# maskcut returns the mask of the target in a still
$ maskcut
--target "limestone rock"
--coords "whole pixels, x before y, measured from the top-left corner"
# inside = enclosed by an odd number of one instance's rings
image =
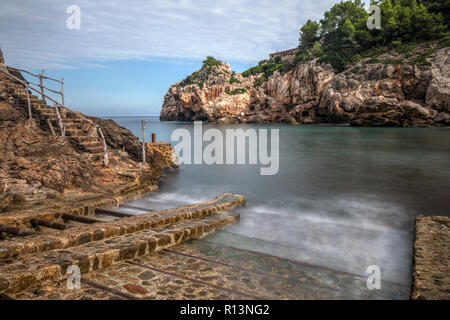
[[[290,70],[284,71],[276,70],[266,81],[261,83],[263,73],[244,77],[240,74],[233,74],[229,65],[224,63],[214,68],[209,73],[203,68],[194,73],[202,84],[194,84],[183,81],[172,86],[166,95],[161,113],[161,120],[171,120],[192,121],[199,120],[217,122],[225,122],[276,123],[343,123],[359,125],[418,126],[441,125],[449,125],[443,115],[436,117],[439,112],[450,112],[450,64],[448,60],[450,48],[441,48],[428,57],[432,67],[409,64],[370,63],[365,59],[337,75],[329,65],[320,64],[318,60],[295,64]],[[378,56],[380,61],[407,60],[400,54],[393,51]],[[232,77],[241,83],[230,81]],[[426,46],[419,50],[430,50]]]
[[[446,48],[441,50],[440,50],[432,57],[433,63],[431,70],[432,79],[428,88],[426,95],[426,103],[431,106],[440,111],[450,111],[450,48]]]

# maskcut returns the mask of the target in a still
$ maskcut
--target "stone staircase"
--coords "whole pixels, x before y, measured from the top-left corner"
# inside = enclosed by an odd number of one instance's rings
[[[65,132],[65,137],[72,140],[79,147],[81,151],[91,153],[94,160],[99,160],[103,158],[104,152],[104,148],[103,143],[97,132],[96,126],[78,116],[75,112],[64,107],[60,107],[61,122]],[[61,131],[56,109],[48,105],[45,100],[41,99],[29,92],[29,97],[33,118],[38,120],[42,129],[49,132],[50,130],[47,120],[49,120],[54,129],[57,136],[61,136]],[[14,104],[28,110],[27,93],[22,84],[12,79],[11,79],[1,72],[0,77],[0,94],[6,94],[7,98],[14,100]]]

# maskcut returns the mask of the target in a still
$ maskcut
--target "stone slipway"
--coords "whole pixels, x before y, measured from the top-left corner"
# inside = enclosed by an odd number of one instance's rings
[[[446,217],[438,217],[421,217],[416,219],[416,227],[414,249],[414,268],[412,294],[411,298],[415,300],[419,299],[436,300],[450,300],[450,218]]]
[[[245,197],[231,194],[225,194],[207,202],[131,217],[109,222],[97,223],[93,225],[74,228],[46,235],[28,236],[21,240],[10,240],[1,242],[0,269],[0,293],[9,295],[20,292],[31,286],[37,286],[45,281],[59,282],[66,277],[66,268],[73,264],[79,266],[82,273],[86,273],[108,267],[114,263],[150,254],[192,238],[199,238],[219,228],[237,220],[240,215],[229,213],[233,208],[245,204]]]
[[[63,214],[84,215],[82,216],[92,215],[96,208],[117,207],[127,202],[137,200],[148,194],[160,190],[156,184],[150,184],[144,174],[134,181],[120,184],[113,192],[105,192],[100,189],[93,193],[66,192],[62,199],[52,199],[44,201],[40,203],[33,202],[28,206],[25,204],[21,203],[18,208],[4,213],[0,213],[0,224],[8,225],[23,228],[29,228],[31,219],[37,218],[47,220],[60,220]]]

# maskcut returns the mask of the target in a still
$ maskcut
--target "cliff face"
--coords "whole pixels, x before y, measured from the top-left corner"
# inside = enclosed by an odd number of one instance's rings
[[[246,110],[251,103],[251,95],[253,84],[253,79],[244,78],[242,75],[233,73],[229,64],[225,63],[210,66],[205,65],[186,79],[172,86],[166,95],[160,117],[163,120],[195,121],[195,120],[214,121],[224,117],[235,118],[246,112]]]
[[[364,59],[337,75],[329,65],[320,64],[317,60],[294,64],[287,72],[276,71],[266,79],[262,73],[244,77],[240,74],[233,74],[228,64],[224,63],[209,70],[205,66],[193,75],[207,75],[200,78],[200,84],[184,80],[172,86],[166,95],[161,113],[161,120],[171,120],[188,121],[200,120],[223,123],[341,123],[359,126],[433,126],[450,125],[450,63],[449,58],[450,48],[437,48],[423,47],[406,56],[393,51],[374,57]],[[426,57],[430,63],[415,64],[421,57]]]

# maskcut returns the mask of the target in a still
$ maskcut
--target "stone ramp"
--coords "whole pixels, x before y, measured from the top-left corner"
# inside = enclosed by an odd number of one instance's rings
[[[128,218],[56,232],[51,235],[25,237],[23,241],[2,241],[1,253],[0,264],[0,294],[12,295],[33,286],[39,286],[46,281],[57,282],[65,279],[67,267],[71,265],[78,265],[82,273],[86,273],[105,268],[118,262],[155,253],[160,250],[180,243],[189,239],[201,237],[238,219],[240,215],[227,212],[245,203],[245,197],[231,194],[224,194],[216,199],[203,203],[157,212],[150,213]]]
[[[298,300],[335,299],[392,299],[393,295],[368,290],[365,285],[365,280],[360,277],[315,266],[310,266],[276,257],[231,247],[213,242],[216,232],[206,237],[161,250],[155,254],[122,261],[112,266],[82,275],[80,290],[68,290],[65,280],[38,287],[11,296],[16,299],[152,299],[162,300],[205,299],[237,300],[280,299]]]

